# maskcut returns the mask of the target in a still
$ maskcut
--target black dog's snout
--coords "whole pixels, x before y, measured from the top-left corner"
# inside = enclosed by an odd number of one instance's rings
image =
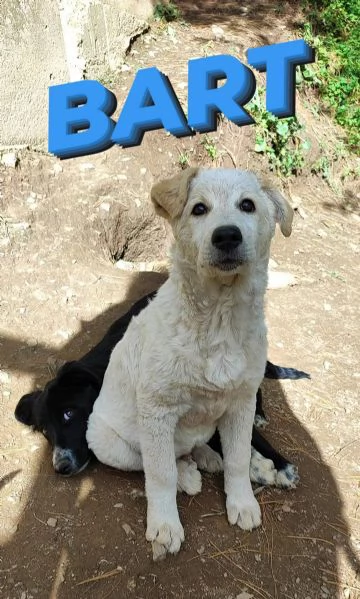
[[[241,244],[242,240],[242,236],[241,232],[239,228],[235,226],[223,226],[216,228],[213,233],[211,241],[214,246],[218,249],[223,251],[228,252],[237,248]]]
[[[70,475],[73,471],[73,465],[70,460],[64,459],[59,462],[55,465],[55,469],[57,473],[64,475]]]

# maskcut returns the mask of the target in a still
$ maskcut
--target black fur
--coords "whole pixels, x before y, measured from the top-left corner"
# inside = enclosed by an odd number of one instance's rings
[[[16,419],[23,423],[44,434],[53,448],[53,462],[55,470],[61,474],[69,476],[83,469],[89,461],[91,454],[86,441],[86,431],[88,418],[101,387],[112,349],[123,336],[133,316],[139,314],[154,296],[155,292],[144,297],[133,305],[129,311],[113,323],[101,341],[85,355],[77,361],[68,362],[60,369],[55,378],[48,382],[43,390],[37,390],[23,396],[18,403],[15,412]],[[279,464],[289,463],[270,446],[254,428],[253,437],[253,445],[264,456]],[[276,371],[283,375],[286,370],[289,378],[301,378],[305,373],[292,369],[285,369],[267,362],[265,376],[271,374],[271,378],[285,378],[282,376],[276,377]],[[257,415],[266,423],[266,419],[262,409],[262,398],[260,388],[257,395]],[[214,437],[212,446],[221,444]]]

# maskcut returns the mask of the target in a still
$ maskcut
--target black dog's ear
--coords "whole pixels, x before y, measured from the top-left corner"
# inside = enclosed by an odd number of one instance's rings
[[[20,422],[29,426],[33,425],[35,424],[34,417],[34,404],[39,397],[43,391],[39,390],[24,395],[19,401],[16,407],[15,412],[15,418]]]
[[[68,386],[82,386],[91,385],[100,390],[101,382],[96,375],[92,371],[79,361],[66,362],[59,371],[57,377],[59,384],[65,387]]]

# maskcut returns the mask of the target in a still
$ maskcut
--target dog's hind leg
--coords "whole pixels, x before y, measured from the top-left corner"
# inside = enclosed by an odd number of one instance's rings
[[[114,431],[103,419],[92,413],[89,420],[86,436],[89,447],[93,452],[99,461],[107,465],[121,470],[130,471],[134,471],[143,470],[143,465],[141,453],[137,451],[133,448]]]
[[[192,452],[192,455],[199,469],[211,473],[223,472],[223,462],[220,454],[210,447],[210,446],[206,444],[199,447],[195,447]]]
[[[196,462],[190,457],[182,458],[178,459],[176,463],[177,467],[178,476],[177,485],[177,490],[180,492],[184,492],[190,495],[194,495],[200,492],[202,484],[201,478],[201,474],[197,468]]]
[[[300,479],[297,467],[291,463],[272,447],[273,446],[253,427],[252,442],[253,447],[262,460],[269,461],[274,465],[275,481],[269,484],[274,484],[279,487],[286,488],[295,488]],[[256,477],[255,469],[257,465],[254,460],[254,469],[253,476]],[[255,479],[257,478],[252,478],[253,482],[260,482]],[[258,472],[262,470],[261,466]]]

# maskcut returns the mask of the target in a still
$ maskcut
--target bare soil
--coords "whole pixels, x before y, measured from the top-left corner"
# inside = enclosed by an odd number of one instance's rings
[[[297,208],[293,236],[286,240],[277,235],[271,256],[280,269],[295,274],[298,285],[268,292],[267,313],[271,361],[311,372],[311,381],[267,381],[264,388],[266,410],[271,420],[266,436],[298,465],[302,481],[296,490],[263,489],[259,493],[264,525],[250,534],[229,526],[224,514],[223,477],[205,475],[202,493],[193,499],[181,494],[178,501],[187,539],[179,555],[154,564],[144,535],[146,510],[143,475],[119,472],[95,463],[79,476],[65,480],[53,472],[50,451],[44,439],[14,421],[13,412],[20,395],[45,383],[63,360],[76,358],[100,339],[109,324],[142,295],[162,284],[165,276],[154,272],[127,273],[117,269],[113,260],[154,261],[165,257],[170,238],[163,222],[153,216],[148,197],[152,182],[179,170],[179,155],[187,154],[191,165],[237,166],[267,173],[269,165],[253,151],[254,128],[240,128],[221,120],[217,133],[210,135],[219,153],[212,162],[199,136],[178,140],[160,131],[146,134],[140,147],[123,150],[115,147],[103,154],[63,161],[29,150],[20,152],[17,169],[0,167],[0,398],[0,531],[2,546],[0,557],[0,595],[5,599],[73,599],[201,597],[223,599],[315,599],[360,597],[360,584],[357,577],[359,541],[359,428],[358,421],[359,341],[358,307],[359,301],[359,192],[354,181],[339,179],[346,159],[334,162],[332,188],[320,178],[306,173],[282,185]],[[190,57],[228,53],[243,58],[248,47],[294,39],[300,14],[296,3],[254,2],[204,2],[180,2],[186,23],[154,24],[148,33],[134,42],[127,61],[130,70],[119,73],[106,85],[115,92],[121,107],[137,69],[155,65],[168,75],[182,103],[186,106],[187,62]],[[298,93],[297,112],[312,143],[311,160],[339,139],[340,133],[327,117],[310,110],[314,97]],[[213,33],[213,23],[224,30],[220,36]]]

